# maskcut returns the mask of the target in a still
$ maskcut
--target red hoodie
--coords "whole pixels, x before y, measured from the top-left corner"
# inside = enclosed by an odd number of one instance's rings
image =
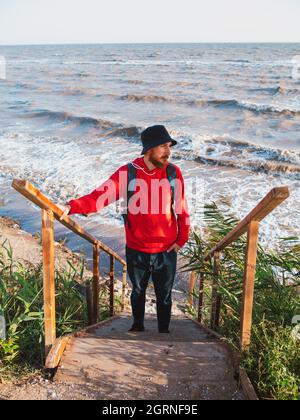
[[[167,251],[175,242],[182,248],[189,239],[190,221],[184,187],[184,181],[179,167],[175,165],[176,171],[176,183],[175,204],[175,214],[171,204],[172,192],[167,176],[166,170],[168,163],[161,169],[156,168],[150,172],[142,156],[134,160],[136,171],[136,179],[135,194],[131,198],[129,202],[128,220],[125,226],[127,247],[147,253],[155,253]],[[99,212],[106,206],[126,196],[127,188],[127,165],[124,165],[111,175],[110,178],[89,194],[77,199],[72,200],[68,203],[71,207],[69,214],[86,214]],[[156,184],[163,179],[164,187],[160,187]],[[178,189],[177,185],[182,185]]]

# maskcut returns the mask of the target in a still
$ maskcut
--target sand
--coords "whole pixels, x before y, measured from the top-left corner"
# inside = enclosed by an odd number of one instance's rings
[[[11,247],[13,253],[12,257],[14,262],[20,262],[26,266],[39,265],[42,261],[42,250],[41,239],[39,235],[33,235],[21,229],[20,225],[14,220],[7,217],[0,217],[0,244],[7,248]],[[80,266],[80,255],[70,251],[67,247],[60,243],[55,241],[55,268],[69,269],[70,267],[67,261],[70,261],[78,270]],[[93,273],[85,268],[84,273],[84,278],[90,277]],[[5,260],[7,260],[7,254],[1,246]]]

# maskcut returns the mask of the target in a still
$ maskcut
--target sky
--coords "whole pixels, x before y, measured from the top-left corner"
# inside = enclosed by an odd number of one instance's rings
[[[152,43],[175,42],[300,42],[300,0],[111,0],[0,0],[0,45],[34,44],[95,43]]]

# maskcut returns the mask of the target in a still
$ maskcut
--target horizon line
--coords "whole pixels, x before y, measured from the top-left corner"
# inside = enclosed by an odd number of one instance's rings
[[[151,45],[172,44],[300,44],[300,41],[172,41],[166,42],[75,42],[43,43],[19,43],[0,44],[0,47],[23,46],[50,46],[73,45],[143,45],[147,44]]]

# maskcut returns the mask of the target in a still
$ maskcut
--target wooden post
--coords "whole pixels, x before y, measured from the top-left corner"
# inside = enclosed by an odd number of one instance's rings
[[[47,356],[55,342],[56,338],[56,324],[55,301],[55,280],[54,257],[54,219],[53,212],[49,210],[42,210],[42,236],[43,258],[43,284],[44,306],[45,350],[46,357]]]
[[[204,273],[202,272],[200,272],[200,276],[199,291],[199,295],[198,312],[198,322],[201,323],[202,321],[203,300],[204,294]]]
[[[125,266],[123,266],[123,270],[122,287],[122,297],[121,306],[121,310],[124,311],[125,307],[125,295],[127,283],[127,279],[126,274],[127,276],[127,267]]]
[[[86,300],[87,304],[88,320],[88,325],[93,325],[93,315],[94,317],[93,301],[92,284],[88,284],[86,287]]]
[[[216,306],[215,319],[215,328],[218,328],[220,323],[220,318],[221,308],[222,298],[220,294],[217,294]]]
[[[254,290],[255,276],[256,270],[257,248],[259,225],[259,221],[251,221],[248,228],[247,241],[245,262],[244,281],[243,301],[242,305],[241,322],[241,329],[240,333],[241,341],[241,347],[243,351],[247,351],[249,349],[251,337],[252,317],[253,306]]]
[[[114,316],[114,258],[111,254],[110,259],[110,274],[109,272],[110,280],[110,315],[111,317]]]
[[[99,290],[100,268],[100,263],[99,246],[94,244],[93,249],[93,285],[92,287],[93,291],[92,295],[93,295],[92,299],[93,303],[93,324],[97,323],[99,319]]]
[[[195,273],[196,272],[192,271],[190,277],[189,294],[189,305],[192,306],[193,306],[193,293],[195,286]]]
[[[220,262],[220,252],[215,252],[213,256],[214,261],[213,262],[213,269],[212,290],[212,295],[211,316],[211,329],[215,329],[216,328],[217,320],[216,318],[217,314],[217,307],[218,295],[217,291],[218,283],[219,268]]]

